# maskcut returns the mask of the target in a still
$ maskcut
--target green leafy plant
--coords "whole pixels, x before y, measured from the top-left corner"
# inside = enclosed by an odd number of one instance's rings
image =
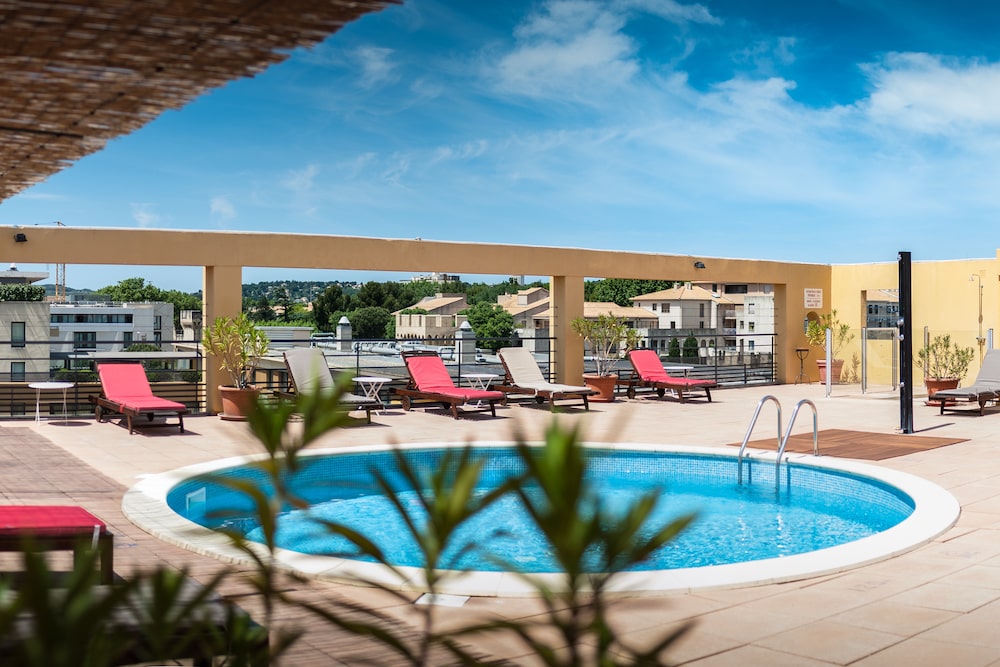
[[[638,345],[639,335],[628,323],[627,319],[614,316],[610,312],[593,319],[578,317],[569,322],[572,329],[590,347],[596,366],[596,373],[602,376],[611,375],[614,362],[628,351]]]
[[[936,336],[925,346],[918,351],[917,363],[924,371],[925,378],[940,380],[945,379],[959,379],[964,378],[974,357],[975,353],[972,347],[961,347],[956,343],[952,342],[950,335],[945,334]]]
[[[243,389],[249,388],[254,382],[258,361],[267,351],[269,343],[267,336],[243,313],[236,317],[217,317],[213,324],[205,329],[202,341],[207,353],[215,357],[222,371],[229,374],[231,386]]]
[[[822,315],[817,319],[808,321],[805,333],[806,338],[809,344],[816,347],[825,348],[826,342],[826,330],[830,329],[832,333],[832,358],[839,361],[842,348],[853,340],[855,336],[849,325],[839,321],[837,310],[831,311],[833,312]]]

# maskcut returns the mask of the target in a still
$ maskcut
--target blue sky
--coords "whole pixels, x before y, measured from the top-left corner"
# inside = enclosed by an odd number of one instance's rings
[[[57,219],[71,226],[268,231],[529,244],[830,263],[894,261],[898,250],[910,250],[915,261],[994,256],[1000,195],[1000,40],[1000,4],[968,1],[802,0],[676,2],[672,0],[411,0],[348,25],[321,45],[251,79],[233,82],[121,139],[44,182],[0,204],[0,224],[46,225]],[[141,274],[162,288],[200,289],[201,270],[68,266],[70,287],[98,287]],[[392,277],[340,272],[246,269],[244,281]]]

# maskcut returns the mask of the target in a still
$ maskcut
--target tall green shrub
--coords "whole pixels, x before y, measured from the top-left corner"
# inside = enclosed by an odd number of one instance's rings
[[[0,302],[16,301],[25,302],[37,302],[44,301],[46,293],[44,287],[35,285],[23,284],[0,284]]]

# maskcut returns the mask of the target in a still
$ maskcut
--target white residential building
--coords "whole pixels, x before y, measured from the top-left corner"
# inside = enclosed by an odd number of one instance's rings
[[[50,304],[50,336],[53,356],[62,356],[79,351],[122,351],[134,343],[147,343],[159,345],[166,351],[170,349],[174,338],[173,304],[161,302],[123,303],[85,303]]]

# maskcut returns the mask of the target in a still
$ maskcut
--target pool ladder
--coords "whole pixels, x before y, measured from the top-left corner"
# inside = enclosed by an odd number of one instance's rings
[[[818,415],[816,405],[810,399],[802,399],[796,404],[786,430],[782,436],[781,404],[774,395],[766,395],[759,400],[738,453],[738,484],[743,484],[742,468],[746,448],[762,408],[766,402],[773,402],[777,409],[777,420],[778,450],[775,465],[775,488],[776,492],[780,490],[780,464],[797,415],[801,407],[805,404],[810,406],[813,414],[813,455],[818,457]]]

